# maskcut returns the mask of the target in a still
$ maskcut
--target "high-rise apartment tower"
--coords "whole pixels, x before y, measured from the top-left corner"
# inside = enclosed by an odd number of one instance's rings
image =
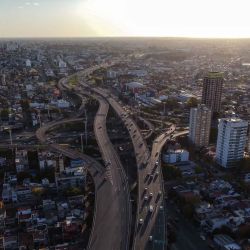
[[[224,118],[220,119],[218,129],[218,134],[216,150],[216,159],[218,163],[222,166],[226,168],[233,167],[239,162],[243,159],[247,138],[248,122],[242,120],[238,118]]]
[[[203,84],[202,100],[202,104],[204,104],[209,108],[211,109],[212,113],[219,113],[221,108],[222,89],[223,85],[224,78],[223,77],[223,73],[219,72],[210,72],[204,77]]]
[[[192,143],[199,147],[203,146],[207,146],[209,144],[209,140],[211,123],[211,110],[208,108],[203,104],[197,106],[197,108],[193,108],[190,110],[189,127],[189,138]]]

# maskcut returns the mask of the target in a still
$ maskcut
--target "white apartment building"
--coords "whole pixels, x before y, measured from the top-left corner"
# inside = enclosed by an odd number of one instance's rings
[[[165,153],[163,153],[163,160],[165,163],[174,164],[174,163],[188,161],[189,159],[189,152],[185,150],[181,149],[177,150],[170,150]]]
[[[220,119],[218,129],[218,134],[216,152],[216,159],[218,163],[222,166],[226,168],[235,166],[239,161],[243,159],[244,155],[244,150],[246,145],[248,125],[248,122],[242,120],[238,118],[223,118],[225,119]]]
[[[197,146],[197,147],[208,146],[209,142],[210,131],[211,123],[211,117],[212,113],[210,109],[208,108],[203,104],[197,106],[197,108],[193,108],[190,110],[189,127],[189,138],[191,142]]]

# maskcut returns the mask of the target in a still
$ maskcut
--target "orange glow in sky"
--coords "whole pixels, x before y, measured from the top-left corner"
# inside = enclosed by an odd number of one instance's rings
[[[63,37],[108,36],[171,36],[194,37],[230,37],[234,38],[241,37],[250,37],[250,21],[249,14],[250,4],[249,0],[159,0],[32,0],[28,1],[24,0],[0,0],[0,37],[17,36],[50,36],[55,37],[59,36]]]

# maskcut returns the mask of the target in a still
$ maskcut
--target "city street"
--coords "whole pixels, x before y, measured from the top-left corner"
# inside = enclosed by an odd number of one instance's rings
[[[179,213],[175,205],[171,204],[168,201],[166,207],[167,212],[167,216],[170,218],[174,218],[178,219],[176,231],[176,242],[171,246],[171,250],[202,250],[208,250],[209,248],[206,242],[207,241],[205,241],[201,239],[198,227],[197,228],[192,225],[192,222],[188,221],[181,213]]]

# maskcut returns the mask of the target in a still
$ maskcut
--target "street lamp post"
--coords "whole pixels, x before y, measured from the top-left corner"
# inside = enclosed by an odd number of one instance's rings
[[[138,122],[138,117],[140,117],[140,108],[141,104],[139,103],[138,102],[137,115],[137,124]]]
[[[12,132],[12,131],[11,127],[4,127],[3,129],[8,131],[9,132],[11,147],[13,145]]]
[[[40,110],[39,109],[36,111],[38,111],[39,125],[41,129],[41,119]]]
[[[50,106],[48,104],[48,110],[47,108],[48,112],[48,118],[50,119],[51,118],[50,113]]]
[[[83,154],[83,134],[80,134],[81,142],[81,150]]]
[[[84,119],[85,127],[85,142],[87,146],[87,113],[85,108],[85,121]]]
[[[11,146],[13,145],[12,134],[12,129],[10,127],[8,131],[9,131],[10,138]]]

